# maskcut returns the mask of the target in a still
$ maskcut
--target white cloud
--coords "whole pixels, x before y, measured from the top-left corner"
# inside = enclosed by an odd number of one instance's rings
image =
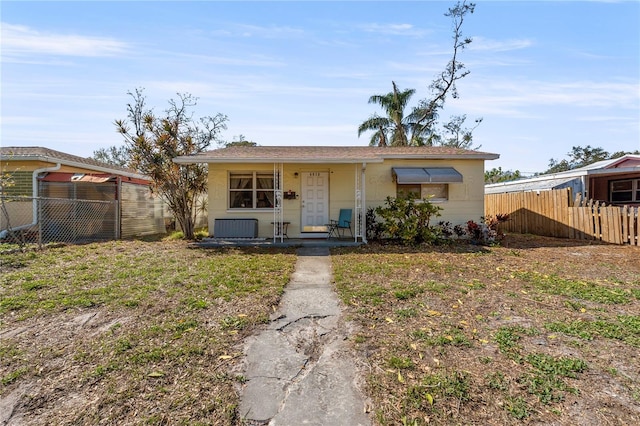
[[[228,30],[220,30],[215,32],[216,35],[251,37],[274,38],[285,38],[293,36],[298,36],[304,34],[304,30],[288,26],[263,26],[240,24],[236,26],[236,31]]]
[[[599,82],[589,81],[559,82],[548,82],[531,80],[527,81],[510,81],[491,79],[493,80],[467,85],[460,91],[464,94],[460,102],[462,108],[473,114],[499,114],[506,117],[516,117],[531,116],[532,112],[538,110],[537,116],[544,113],[544,108],[556,106],[564,106],[586,108],[598,108],[633,109],[637,111],[640,104],[640,85],[635,82]]]
[[[427,33],[425,30],[416,28],[411,24],[387,24],[369,23],[367,24],[358,25],[360,29],[366,32],[376,33],[388,35],[415,36],[421,36]]]
[[[87,36],[49,33],[40,32],[26,26],[9,24],[3,21],[1,30],[2,38],[1,43],[3,55],[20,55],[37,54],[92,57],[107,56],[114,56],[127,51],[130,46],[126,43],[112,38],[92,37]]]
[[[469,46],[469,50],[482,51],[502,52],[523,49],[533,46],[534,42],[528,39],[495,40],[493,40],[479,36],[474,36],[472,42]]]
[[[193,54],[174,51],[155,51],[147,54],[150,57],[159,57],[163,62],[168,57],[172,56],[187,61],[192,61],[195,63],[239,66],[246,67],[282,67],[287,65],[285,62],[262,55],[241,55],[239,54],[234,57],[230,56],[217,56],[202,54]]]

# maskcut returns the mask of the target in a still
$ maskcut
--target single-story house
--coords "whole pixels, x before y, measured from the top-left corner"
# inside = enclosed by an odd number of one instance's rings
[[[5,208],[9,214],[0,216],[0,232],[6,231],[9,227],[13,230],[43,228],[64,231],[64,227],[76,226],[74,233],[83,236],[87,239],[112,239],[166,232],[164,202],[151,191],[151,179],[128,168],[120,167],[42,147],[0,147],[0,174],[10,178],[11,184],[0,189],[0,193],[6,201]],[[77,207],[73,208],[71,204],[61,200],[86,200],[94,203],[87,203],[86,216],[92,215],[91,219],[81,217]],[[39,208],[36,199],[47,199],[50,206],[58,199],[58,207],[43,209],[42,203]]]
[[[174,158],[177,164],[208,164],[208,197],[209,229],[214,237],[307,238],[322,238],[328,236],[330,220],[339,220],[340,210],[350,210],[352,215],[346,235],[352,235],[355,240],[366,241],[366,213],[368,208],[384,205],[387,196],[396,197],[400,192],[413,193],[418,198],[428,197],[443,208],[439,220],[448,221],[455,225],[478,219],[484,214],[484,161],[500,158],[498,154],[442,147],[281,146],[233,146],[188,156]]]
[[[573,194],[581,194],[584,199],[606,202],[607,204],[636,206],[640,204],[640,155],[627,154],[619,158],[596,162],[586,166],[568,171],[542,175],[513,181],[485,185],[485,194],[517,192],[539,191],[556,189],[571,188]]]

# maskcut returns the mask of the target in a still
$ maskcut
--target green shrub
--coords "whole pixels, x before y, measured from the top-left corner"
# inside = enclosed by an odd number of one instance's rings
[[[409,196],[400,196],[396,198],[387,197],[385,201],[385,206],[380,206],[376,208],[375,212],[381,220],[380,225],[382,232],[389,238],[401,241],[405,244],[412,245],[423,243],[434,243],[438,241],[440,233],[435,228],[430,226],[430,220],[434,217],[438,217],[442,208],[433,204],[426,199],[417,200]]]

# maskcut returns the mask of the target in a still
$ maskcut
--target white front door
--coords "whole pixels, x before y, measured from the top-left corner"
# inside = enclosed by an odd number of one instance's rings
[[[302,196],[302,232],[321,232],[324,230],[315,227],[321,227],[329,223],[329,212],[328,205],[329,199],[328,172],[302,172],[302,184],[301,188]]]

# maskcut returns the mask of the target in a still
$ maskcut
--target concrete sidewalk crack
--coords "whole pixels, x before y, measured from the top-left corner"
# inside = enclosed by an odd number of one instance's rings
[[[348,332],[342,320],[343,313],[337,296],[331,285],[331,260],[329,250],[323,251],[322,256],[310,256],[317,253],[300,248],[293,276],[280,301],[279,308],[273,312],[268,326],[245,346],[246,363],[249,379],[243,390],[239,407],[240,412],[245,413],[250,426],[272,424],[294,425],[303,424],[336,424],[371,425],[369,419],[360,407],[365,406],[362,397],[354,385],[356,376],[355,363],[350,357],[345,341]]]
[[[275,329],[275,330],[280,331],[282,331],[287,327],[300,321],[304,319],[322,319],[334,316],[335,315],[322,315],[312,314],[310,315],[306,315],[295,320],[289,322]],[[287,316],[282,316],[285,317]]]

